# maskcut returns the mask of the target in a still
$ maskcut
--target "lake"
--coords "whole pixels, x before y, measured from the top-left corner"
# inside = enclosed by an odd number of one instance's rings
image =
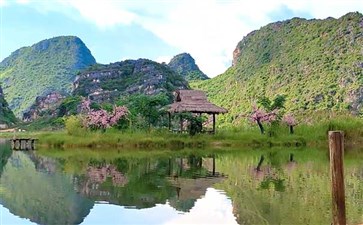
[[[34,151],[11,151],[10,143],[2,141],[0,145],[0,224],[164,224],[331,224],[331,202],[328,153],[328,149],[286,148],[254,149],[232,149],[167,151],[115,150],[81,150],[77,149],[57,150],[42,149]],[[345,156],[345,171],[347,216],[349,224],[356,224],[363,221],[363,155],[361,150],[348,150]]]

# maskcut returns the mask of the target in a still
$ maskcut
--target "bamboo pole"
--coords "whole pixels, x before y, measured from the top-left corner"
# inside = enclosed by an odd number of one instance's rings
[[[330,160],[331,186],[332,186],[332,205],[333,225],[346,225],[345,199],[344,177],[343,162],[344,150],[344,146],[343,131],[329,131],[329,138]]]

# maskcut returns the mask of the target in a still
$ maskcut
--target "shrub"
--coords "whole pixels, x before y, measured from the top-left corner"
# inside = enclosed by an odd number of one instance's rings
[[[66,130],[69,135],[78,136],[83,135],[85,132],[86,131],[82,124],[82,120],[80,116],[70,115],[65,121],[65,126]]]

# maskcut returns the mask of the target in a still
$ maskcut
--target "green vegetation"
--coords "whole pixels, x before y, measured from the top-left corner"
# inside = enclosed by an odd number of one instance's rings
[[[87,67],[90,65],[95,64],[95,60],[86,46],[79,38],[72,36],[62,36],[44,40],[30,47],[25,47],[18,49],[0,63],[0,83],[2,83],[6,99],[10,107],[14,112],[17,117],[21,118],[23,113],[35,102],[36,97],[46,95],[51,92],[57,91],[63,94],[70,94],[72,83],[78,71]]]
[[[195,63],[194,57],[193,59],[190,54],[186,53],[182,53],[175,56],[174,56],[168,64],[169,67],[176,72],[181,75],[187,80],[189,81],[196,80],[204,80],[209,79],[209,77],[203,73]]]
[[[346,113],[350,111],[361,115],[363,75],[363,56],[360,49],[363,44],[362,27],[363,16],[359,13],[350,13],[338,19],[329,18],[324,20],[307,20],[298,18],[269,24],[256,31],[250,32],[236,47],[233,65],[224,73],[210,80],[191,83],[192,88],[206,91],[210,100],[214,103],[228,109],[230,113],[220,116],[219,123],[228,125],[244,123],[245,117],[251,110],[251,105],[264,96],[271,99],[278,95],[286,96],[285,110],[299,116],[306,121],[315,117],[315,113],[319,111],[329,111]]]
[[[152,127],[167,127],[167,121],[163,111],[162,112],[162,107],[163,107],[171,103],[171,98],[166,94],[161,93],[156,95],[150,96],[145,95],[141,94],[136,94],[128,96],[122,97],[117,103],[116,105],[125,106],[129,109],[130,115],[128,116],[128,120],[129,124],[128,128],[135,129],[149,129]],[[125,127],[118,127],[123,129]]]
[[[191,136],[187,133],[174,133],[162,128],[157,129],[153,128],[144,130],[140,129],[127,129],[121,130],[114,128],[96,131],[91,131],[81,127],[78,120],[71,122],[71,135],[65,131],[41,132],[23,132],[6,134],[0,132],[0,137],[35,137],[39,139],[39,144],[43,146],[49,146],[65,148],[75,147],[96,148],[109,148],[126,149],[135,148],[155,150],[156,149],[181,149],[191,147],[199,148],[220,147],[244,147],[248,146],[254,148],[277,146],[286,146],[297,147],[304,146],[327,147],[327,136],[329,130],[344,130],[346,146],[360,146],[362,143],[361,138],[363,135],[363,121],[359,118],[348,116],[340,116],[333,119],[321,120],[321,122],[313,125],[303,124],[296,125],[294,134],[290,134],[288,126],[283,124],[274,126],[273,128],[267,126],[267,130],[273,129],[273,135],[268,134],[261,134],[257,125],[250,126],[218,129],[215,135],[203,133]]]

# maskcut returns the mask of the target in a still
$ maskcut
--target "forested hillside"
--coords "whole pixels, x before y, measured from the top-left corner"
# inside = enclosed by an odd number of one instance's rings
[[[0,63],[0,80],[9,106],[14,112],[17,117],[21,118],[23,113],[33,104],[38,96],[45,96],[53,92],[59,92],[66,95],[71,92],[73,82],[77,72],[91,65],[96,63],[96,62],[90,51],[78,37],[70,36],[62,36],[41,41],[30,47],[25,47],[18,49]]]
[[[233,53],[233,65],[224,73],[210,80],[195,83],[191,86],[197,89],[205,90],[212,101],[228,109],[230,113],[221,118],[225,123],[238,123],[245,119],[244,115],[251,111],[251,105],[259,99],[265,96],[271,99],[278,95],[285,95],[286,99],[285,107],[287,111],[292,111],[296,114],[313,114],[309,113],[321,110],[347,111],[359,114],[363,112],[362,106],[363,98],[363,15],[357,12],[348,14],[338,19],[330,18],[322,20],[309,20],[297,18],[280,22],[271,23],[258,30],[251,32],[240,41]]]

